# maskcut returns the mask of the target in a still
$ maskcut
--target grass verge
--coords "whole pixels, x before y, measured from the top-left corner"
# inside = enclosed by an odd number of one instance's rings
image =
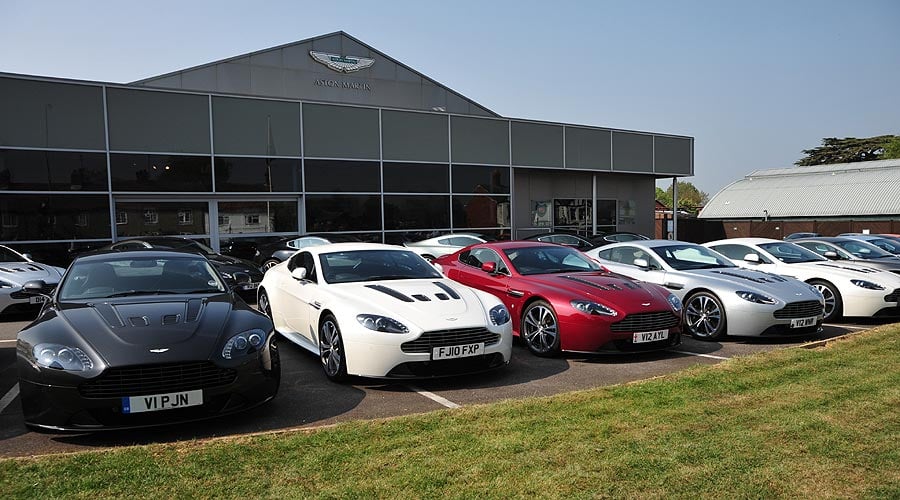
[[[815,350],[786,349],[696,368],[651,381],[535,399],[512,401],[381,421],[353,422],[315,431],[237,438],[228,441],[173,443],[63,456],[0,460],[0,498],[187,497],[543,497],[726,497],[731,498],[806,497],[900,498],[900,325],[888,325]]]

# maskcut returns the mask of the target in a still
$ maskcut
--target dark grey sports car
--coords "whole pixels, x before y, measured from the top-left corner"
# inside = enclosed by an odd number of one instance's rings
[[[210,263],[203,256],[171,251],[102,252],[74,260],[51,298],[46,301],[37,319],[17,334],[17,360],[21,398],[26,425],[35,429],[77,431],[130,428],[196,420],[244,410],[270,400],[276,395],[280,381],[280,363],[271,320],[250,307],[230,290]],[[39,294],[43,283],[32,280],[24,288]]]

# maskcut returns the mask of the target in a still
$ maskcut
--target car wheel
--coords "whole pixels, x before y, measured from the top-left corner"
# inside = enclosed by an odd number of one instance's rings
[[[714,294],[707,292],[697,292],[689,297],[685,304],[684,318],[688,328],[694,338],[705,340],[717,340],[725,335],[726,318],[724,308],[721,302]]]
[[[433,255],[429,254],[423,254],[422,257],[427,261],[430,263],[432,263],[434,262],[435,258]]]
[[[528,305],[523,313],[520,328],[520,334],[529,349],[533,354],[544,357],[558,354],[560,350],[559,326],[557,317],[551,305],[544,301],[536,301]]]
[[[267,259],[262,265],[262,269],[264,272],[279,264],[281,261],[277,259]]]
[[[320,358],[324,372],[329,379],[337,382],[346,380],[347,376],[346,360],[344,347],[339,327],[335,318],[330,314],[325,316],[321,322],[319,329],[319,344]]]
[[[825,300],[824,315],[823,323],[836,320],[842,316],[842,299],[840,293],[833,284],[823,280],[813,280],[808,283],[816,288],[823,296]]]
[[[263,289],[261,289],[258,296],[257,301],[257,306],[258,310],[270,318],[272,317],[270,302],[268,298],[267,292]]]

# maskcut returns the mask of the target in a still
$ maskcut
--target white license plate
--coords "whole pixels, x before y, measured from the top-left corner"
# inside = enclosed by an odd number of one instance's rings
[[[481,355],[484,351],[484,342],[480,343],[452,346],[437,347],[433,348],[432,356],[432,360],[451,359]]]
[[[203,390],[194,390],[181,392],[153,395],[130,397],[122,397],[122,413],[128,414],[173,409],[194,406],[198,406],[203,404]]]
[[[664,340],[668,338],[669,330],[665,329],[666,330],[662,330],[643,332],[635,332],[633,335],[633,343],[640,343],[653,342],[661,340]]]
[[[46,301],[46,297],[42,296],[32,296],[30,297],[29,298],[29,303],[32,304],[40,304],[45,302]]]
[[[259,287],[259,283],[248,283],[243,285],[243,289],[246,290],[256,289]]]
[[[800,328],[805,327],[812,326],[816,325],[818,317],[809,317],[807,318],[800,318],[791,320],[790,328]]]

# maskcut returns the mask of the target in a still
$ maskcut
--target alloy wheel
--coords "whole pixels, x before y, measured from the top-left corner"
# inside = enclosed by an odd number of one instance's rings
[[[558,338],[559,334],[556,316],[550,308],[542,304],[537,304],[530,307],[524,314],[522,325],[523,336],[529,348],[537,354],[546,354],[554,352],[558,347]]]

